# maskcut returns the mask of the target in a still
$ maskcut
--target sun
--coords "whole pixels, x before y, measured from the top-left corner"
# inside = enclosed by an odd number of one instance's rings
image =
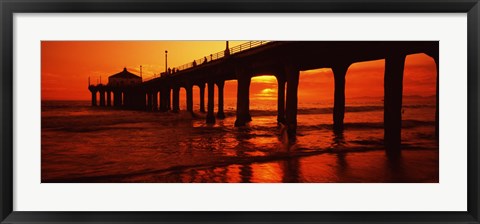
[[[270,88],[266,88],[262,90],[261,93],[261,94],[271,96],[269,95],[274,95],[272,94],[276,93],[276,90]]]

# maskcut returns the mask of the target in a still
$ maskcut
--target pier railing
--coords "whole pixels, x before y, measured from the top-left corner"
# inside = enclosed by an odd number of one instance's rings
[[[171,73],[175,73],[181,71],[191,68],[217,60],[225,57],[225,50],[223,51],[217,52],[192,61],[192,62],[188,63],[172,68]],[[251,41],[229,48],[229,51],[230,55],[231,55],[247,50],[264,45],[265,44],[270,42],[272,41]],[[153,76],[155,77],[144,78],[143,81],[148,81],[159,77],[157,76]],[[160,77],[165,75],[165,73],[161,73]]]

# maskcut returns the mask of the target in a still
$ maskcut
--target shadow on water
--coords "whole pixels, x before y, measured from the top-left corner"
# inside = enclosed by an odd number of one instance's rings
[[[298,157],[291,157],[282,162],[282,172],[283,170],[282,181],[284,183],[296,183],[300,182],[300,162]]]
[[[347,162],[345,153],[341,152],[339,153],[337,153],[336,157],[338,166],[337,167],[337,176],[341,177],[342,175],[343,177],[348,168],[348,164]]]
[[[237,157],[245,157],[246,155],[244,150],[253,147],[253,144],[246,140],[251,139],[250,135],[250,131],[249,127],[243,127],[235,130],[235,137],[238,142],[237,146],[235,148]],[[241,165],[240,166],[240,172],[239,172],[242,184],[243,183],[250,183],[253,175],[251,164],[243,164]]]
[[[408,182],[408,179],[405,178],[404,165],[404,160],[402,156],[402,153],[392,154],[385,153],[386,161],[385,159],[386,163],[385,170],[387,170],[387,175],[389,178],[391,182]]]

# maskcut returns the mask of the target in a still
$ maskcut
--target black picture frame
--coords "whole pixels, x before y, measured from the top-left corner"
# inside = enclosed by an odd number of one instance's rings
[[[479,223],[479,163],[480,159],[478,151],[479,127],[478,113],[479,85],[479,19],[480,5],[478,0],[381,0],[309,0],[305,1],[285,0],[260,0],[256,1],[242,0],[225,1],[213,0],[145,0],[141,1],[129,0],[87,0],[83,1],[51,0],[0,0],[1,18],[1,38],[0,45],[1,53],[0,68],[2,72],[0,78],[0,90],[1,107],[0,114],[1,132],[0,139],[1,145],[0,188],[0,220],[4,223],[197,223],[357,223],[365,222],[402,223]],[[13,129],[13,46],[13,13],[84,13],[82,12],[95,13],[208,13],[317,13],[467,13],[468,33],[468,173],[468,211],[464,212],[234,212],[71,212],[25,212],[13,211]]]

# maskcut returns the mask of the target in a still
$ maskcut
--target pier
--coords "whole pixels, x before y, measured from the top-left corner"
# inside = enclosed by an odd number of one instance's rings
[[[187,111],[193,112],[193,86],[198,86],[200,90],[200,111],[206,112],[206,123],[213,124],[219,119],[225,119],[223,97],[225,81],[237,80],[236,127],[244,126],[252,120],[249,107],[249,90],[252,77],[263,75],[270,75],[275,76],[278,84],[277,113],[277,121],[286,125],[289,138],[295,140],[297,126],[298,88],[301,71],[323,68],[331,68],[334,74],[334,82],[333,129],[335,133],[342,133],[344,128],[345,94],[346,73],[351,64],[359,62],[385,59],[384,88],[384,140],[387,154],[397,155],[401,150],[402,104],[404,64],[406,56],[411,54],[424,53],[433,58],[437,66],[436,123],[436,136],[438,140],[438,110],[439,106],[438,89],[439,41],[252,41],[231,48],[227,45],[224,51],[214,53],[189,63],[174,68],[169,71],[162,73],[160,77],[143,80],[136,80],[126,69],[115,75],[131,82],[113,82],[109,79],[108,84],[89,85],[92,106],[107,107],[113,107],[154,112],[179,111],[180,100],[179,93],[181,88],[186,89],[186,99]],[[214,113],[214,103],[216,99],[218,103],[217,114]],[[207,103],[204,102],[206,87]],[[218,98],[214,98],[216,90]],[[97,103],[97,93],[100,99]]]

